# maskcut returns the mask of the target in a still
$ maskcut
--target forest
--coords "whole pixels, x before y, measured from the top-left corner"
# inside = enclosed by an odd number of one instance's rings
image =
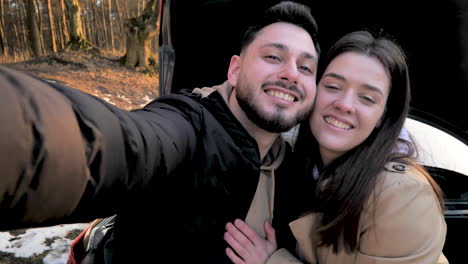
[[[61,51],[73,51],[108,52],[120,56],[122,64],[132,67],[145,67],[151,70],[151,66],[156,65],[156,58],[158,42],[157,26],[159,14],[159,0],[16,0],[0,0],[0,63],[9,63],[23,61]]]

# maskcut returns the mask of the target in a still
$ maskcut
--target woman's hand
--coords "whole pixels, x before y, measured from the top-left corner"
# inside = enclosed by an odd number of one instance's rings
[[[224,240],[232,247],[226,249],[226,254],[234,264],[261,264],[266,263],[270,256],[275,252],[277,248],[275,232],[274,228],[267,222],[265,222],[264,227],[266,235],[266,239],[263,238],[256,233],[250,226],[240,219],[236,219],[233,223],[226,223],[226,231],[224,235]]]

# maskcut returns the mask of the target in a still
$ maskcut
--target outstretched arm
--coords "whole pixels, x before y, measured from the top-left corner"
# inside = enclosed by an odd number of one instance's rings
[[[191,104],[180,99],[175,107],[168,98],[164,103],[155,102],[150,107],[131,112],[122,110],[95,97],[77,90],[57,85],[52,86],[31,76],[0,66],[0,216],[0,229],[9,229],[34,225],[44,225],[74,221],[91,220],[98,217],[114,214],[118,208],[133,193],[137,193],[153,183],[154,174],[163,177],[170,174],[177,165],[193,155],[196,136],[191,120],[179,110]]]

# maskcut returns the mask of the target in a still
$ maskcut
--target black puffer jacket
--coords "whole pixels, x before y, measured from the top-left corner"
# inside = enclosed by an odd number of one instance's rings
[[[175,263],[222,263],[226,262],[223,237],[225,223],[236,218],[245,218],[257,186],[260,164],[257,144],[233,115],[217,91],[206,98],[189,93],[160,97],[142,109],[130,112],[122,110],[82,92],[55,84],[50,85],[35,78],[0,67],[0,123],[0,165],[3,171],[0,181],[0,226],[3,230],[30,225],[49,225],[58,223],[87,221],[117,213],[115,232],[113,263],[158,263],[165,260]]]

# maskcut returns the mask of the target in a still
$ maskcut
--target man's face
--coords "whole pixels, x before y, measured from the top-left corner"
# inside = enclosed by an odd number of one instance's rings
[[[239,105],[249,119],[259,127],[267,131],[275,133],[287,131],[309,115],[314,101],[316,90],[316,73],[318,57],[312,39],[304,29],[288,23],[274,23],[262,29],[250,45],[244,50],[240,56],[233,56],[229,70],[229,83],[235,87],[234,92]]]

